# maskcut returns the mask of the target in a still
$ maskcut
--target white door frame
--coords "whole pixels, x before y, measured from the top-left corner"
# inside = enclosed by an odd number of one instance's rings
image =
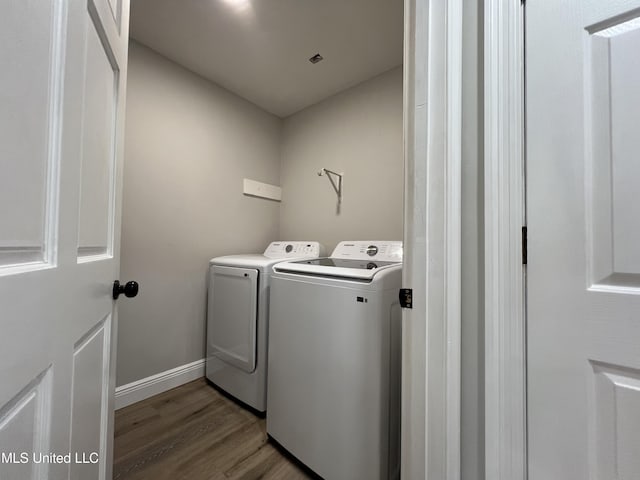
[[[405,210],[403,287],[413,288],[413,309],[403,309],[402,450],[401,462],[402,479],[456,480],[460,478],[460,386],[461,248],[461,137],[462,113],[461,109],[462,51],[462,0],[405,0],[404,116],[405,186]]]
[[[525,480],[527,475],[526,412],[526,331],[525,268],[522,263],[522,226],[526,225],[524,167],[524,8],[519,0],[490,0],[485,2],[484,22],[485,34],[484,56],[485,164],[485,375],[485,446],[486,478],[493,480]]]

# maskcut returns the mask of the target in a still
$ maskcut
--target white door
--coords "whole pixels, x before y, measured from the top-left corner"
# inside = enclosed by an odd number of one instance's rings
[[[640,476],[640,0],[536,0],[526,2],[526,105],[528,252],[528,444],[530,480],[637,480]]]
[[[128,0],[6,0],[0,15],[0,444],[0,479],[74,479],[85,480],[111,478],[111,465],[116,321],[111,291],[119,269],[121,162],[123,150],[123,123],[128,33]]]

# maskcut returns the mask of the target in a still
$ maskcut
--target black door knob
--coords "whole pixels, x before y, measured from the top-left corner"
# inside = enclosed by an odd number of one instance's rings
[[[119,281],[115,279],[113,286],[113,299],[118,299],[119,295],[124,293],[125,296],[129,298],[135,297],[138,293],[139,289],[138,283],[134,281],[128,281],[125,285],[121,285]]]

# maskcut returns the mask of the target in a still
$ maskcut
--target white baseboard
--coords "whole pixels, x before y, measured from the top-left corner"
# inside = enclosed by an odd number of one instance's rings
[[[139,380],[116,388],[115,397],[115,410],[119,409],[179,386],[204,376],[206,359],[202,359]]]

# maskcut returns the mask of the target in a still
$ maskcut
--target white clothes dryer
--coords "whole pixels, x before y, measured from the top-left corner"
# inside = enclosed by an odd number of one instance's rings
[[[340,242],[329,258],[277,263],[271,282],[267,432],[271,437],[316,473],[327,480],[380,479],[399,478],[399,455],[401,312],[398,298],[401,285],[402,243],[386,241]]]
[[[240,401],[259,412],[266,411],[267,346],[270,280],[273,265],[286,259],[297,259],[315,257],[323,254],[323,248],[318,242],[298,241],[286,242],[272,242],[262,254],[231,255],[210,259],[207,311],[206,377],[215,385]]]

